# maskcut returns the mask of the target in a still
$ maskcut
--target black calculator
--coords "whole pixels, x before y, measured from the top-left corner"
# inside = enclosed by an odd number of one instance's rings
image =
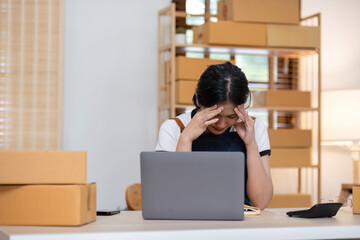
[[[290,217],[312,218],[331,217],[335,216],[342,205],[342,203],[318,203],[320,204],[315,204],[315,205],[308,209],[295,211],[290,211],[286,214]]]

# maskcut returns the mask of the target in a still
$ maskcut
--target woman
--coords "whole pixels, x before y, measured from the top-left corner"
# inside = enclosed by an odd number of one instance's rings
[[[250,117],[245,109],[244,105],[250,93],[248,86],[248,82],[244,73],[236,66],[228,62],[227,63],[209,66],[200,77],[193,99],[196,108],[190,113],[186,113],[179,115],[175,121],[172,119],[165,121],[160,128],[158,142],[156,148],[157,151],[196,151],[200,150],[217,151],[236,151],[245,150],[246,154],[246,169],[245,174],[246,182],[245,186],[246,190],[245,203],[263,209],[267,207],[272,197],[273,189],[269,164],[270,146],[266,127],[260,120]],[[234,147],[233,142],[238,141],[234,138],[234,135],[242,142]],[[216,140],[216,145],[208,144]],[[245,149],[241,149],[243,145]]]

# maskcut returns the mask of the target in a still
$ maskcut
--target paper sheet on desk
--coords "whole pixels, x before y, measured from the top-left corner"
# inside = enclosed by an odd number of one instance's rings
[[[259,215],[261,214],[261,210],[259,208],[247,205],[244,205],[244,215]]]

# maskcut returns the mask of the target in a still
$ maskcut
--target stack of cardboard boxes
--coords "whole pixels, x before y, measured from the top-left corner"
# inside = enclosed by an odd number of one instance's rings
[[[297,168],[302,167],[304,168],[312,166],[312,130],[290,129],[276,129],[278,130],[268,129],[269,139],[270,139],[271,151],[270,166],[278,168]],[[294,194],[288,194],[274,195],[269,207],[308,207],[312,205],[311,200],[311,196],[308,194],[296,193]]]
[[[194,28],[194,43],[205,44],[238,45],[245,46],[268,47],[312,48],[320,47],[320,27],[300,26],[300,0],[220,0],[218,3],[218,22],[208,22],[201,26]]]
[[[96,183],[86,184],[86,152],[80,151],[24,151],[0,150],[0,225],[27,225],[50,226],[76,226],[91,222],[96,220]]]
[[[227,46],[244,46],[265,48],[270,47],[275,48],[295,48],[316,49],[320,47],[320,28],[311,26],[300,26],[300,0],[220,0],[218,3],[218,22],[207,22],[201,26],[193,27],[194,44],[203,44]],[[194,59],[183,57],[176,57],[176,88],[175,98],[176,104],[192,104],[192,99],[197,82],[201,74],[208,65],[222,63],[225,61],[213,60],[207,58],[199,59]],[[281,106],[290,107],[310,107],[310,92],[285,91],[268,91],[257,94],[254,98],[254,107],[277,107]],[[170,80],[170,62],[165,63],[165,79]],[[168,103],[170,98],[168,94],[167,101]],[[288,102],[292,99],[292,103]]]

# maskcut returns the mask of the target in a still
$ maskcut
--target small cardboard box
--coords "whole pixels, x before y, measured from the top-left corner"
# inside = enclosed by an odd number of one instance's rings
[[[285,90],[270,90],[266,91],[256,91],[252,92],[253,99],[252,104],[253,102],[253,107],[294,107],[311,108],[311,92],[307,91]]]
[[[353,213],[356,214],[360,214],[360,187],[353,187],[352,190],[353,200],[352,198],[353,204]]]
[[[311,196],[308,194],[277,194],[279,195],[274,195],[268,207],[269,208],[289,208],[306,207],[310,207],[311,205]]]
[[[207,22],[200,26],[194,28],[194,43],[203,44],[233,45],[250,46],[266,46],[267,42],[266,35],[266,24],[246,23],[223,21],[219,21],[217,22]]]
[[[176,95],[175,93],[176,99],[176,103],[179,104],[193,104],[193,101],[192,101],[194,93],[197,85],[197,81],[182,80],[178,80],[177,82],[176,80]]]
[[[182,56],[178,56],[177,58],[176,56],[176,79],[187,80],[191,80],[198,81],[203,72],[205,71],[208,66],[216,64],[222,64],[226,62],[227,61],[221,60],[217,60],[206,58],[191,58]],[[233,64],[235,64],[235,61],[229,61]]]
[[[96,219],[96,183],[91,184],[73,185],[0,185],[0,225],[21,225],[54,226],[76,226],[95,221]]]
[[[278,129],[276,130],[272,129],[268,129],[268,131],[270,142],[271,148],[275,147],[276,148],[290,147],[297,148],[304,148],[311,147],[312,145],[312,131],[310,130],[288,129]]]
[[[218,16],[219,20],[224,20],[246,22],[273,23],[294,24],[299,24],[300,20],[300,0],[234,0],[220,0],[218,3]]]
[[[267,45],[270,47],[288,47],[311,48],[316,48],[320,47],[320,27],[304,26],[289,25],[275,24],[269,24],[266,26],[267,30]]]
[[[311,148],[272,148],[271,151],[270,162],[270,166],[273,167],[308,167],[312,166],[312,153]]]
[[[86,151],[45,151],[11,150],[0,150],[0,184],[86,184]]]

